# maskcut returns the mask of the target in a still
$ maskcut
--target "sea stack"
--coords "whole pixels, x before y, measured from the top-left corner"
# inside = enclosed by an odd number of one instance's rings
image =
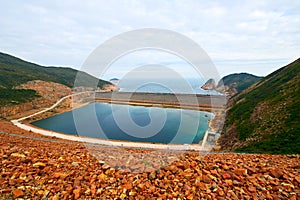
[[[207,80],[205,84],[201,86],[201,89],[208,90],[216,90],[216,84],[215,80],[211,78],[210,80],[209,78],[208,82]]]

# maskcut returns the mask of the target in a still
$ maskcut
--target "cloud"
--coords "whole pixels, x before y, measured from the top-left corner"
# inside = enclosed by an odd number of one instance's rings
[[[0,12],[0,37],[1,51],[6,52],[25,59],[45,65],[68,66],[79,68],[90,53],[101,43],[114,36],[123,32],[141,28],[156,28],[169,29],[184,34],[200,44],[212,59],[222,75],[238,71],[250,72],[259,75],[265,75],[271,71],[298,58],[300,54],[300,1],[262,1],[258,0],[250,1],[198,1],[194,0],[182,1],[161,1],[157,0],[135,1],[119,1],[115,0],[109,1],[84,1],[70,0],[60,1],[56,0],[36,1],[5,1],[1,3]],[[177,60],[161,60],[161,62],[177,62]]]

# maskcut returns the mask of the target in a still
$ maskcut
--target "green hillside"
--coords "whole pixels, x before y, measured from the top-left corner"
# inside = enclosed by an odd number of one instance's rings
[[[224,77],[220,80],[217,87],[219,87],[223,84],[222,83],[230,88],[234,87],[237,91],[238,92],[239,92],[247,88],[261,79],[263,77],[259,77],[251,74],[245,73],[233,73],[235,74],[231,74]]]
[[[28,62],[7,54],[0,53],[0,88],[13,88],[13,87],[32,80],[37,80],[50,81],[58,83],[65,85],[69,87],[73,87],[75,78],[78,73],[82,73],[83,77],[77,84],[79,86],[84,86],[88,87],[93,85],[92,83],[98,80],[98,79],[84,72],[79,71],[71,68],[59,67],[45,67],[32,63]],[[98,87],[101,87],[106,84],[111,84],[111,83],[103,80],[99,80]]]
[[[219,141],[223,149],[228,149],[240,152],[271,153],[287,154],[292,153],[300,153],[300,58],[292,63],[276,71],[259,81],[255,87],[250,88],[231,99],[229,103],[230,107],[228,112],[223,130],[222,135]]]
[[[33,100],[34,98],[39,97],[35,90],[31,90],[27,89],[28,90],[22,89],[15,89],[17,90],[11,89],[1,89],[0,87],[0,106],[11,104],[17,104],[22,103]]]

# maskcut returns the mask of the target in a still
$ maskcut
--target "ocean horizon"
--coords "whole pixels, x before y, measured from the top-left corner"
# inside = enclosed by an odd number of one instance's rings
[[[158,93],[162,93],[191,94],[195,94],[218,95],[222,95],[222,94],[216,91],[212,90],[204,90],[200,87],[205,84],[206,81],[204,79],[194,78],[179,79],[173,78],[169,78],[161,79],[163,78],[151,79],[147,79],[137,78],[135,79],[127,79],[121,80],[118,82],[114,82],[120,90],[118,91],[125,92],[135,92]]]

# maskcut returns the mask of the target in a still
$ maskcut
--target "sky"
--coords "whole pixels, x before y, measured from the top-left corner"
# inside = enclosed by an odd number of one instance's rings
[[[221,76],[239,72],[246,72],[261,76],[264,76],[300,57],[300,0],[268,1],[261,0],[241,1],[233,1],[169,0],[139,0],[127,1],[115,0],[107,1],[47,0],[42,1],[34,0],[13,0],[0,2],[0,51],[36,63],[46,66],[64,66],[79,69],[91,53],[100,45],[114,36],[125,32],[144,28],[167,29],[186,36],[200,45],[210,58]],[[160,65],[173,66],[184,74],[192,74],[190,68],[178,57],[157,51],[145,51],[125,56],[118,60],[104,78],[123,76],[135,66],[155,61]]]

